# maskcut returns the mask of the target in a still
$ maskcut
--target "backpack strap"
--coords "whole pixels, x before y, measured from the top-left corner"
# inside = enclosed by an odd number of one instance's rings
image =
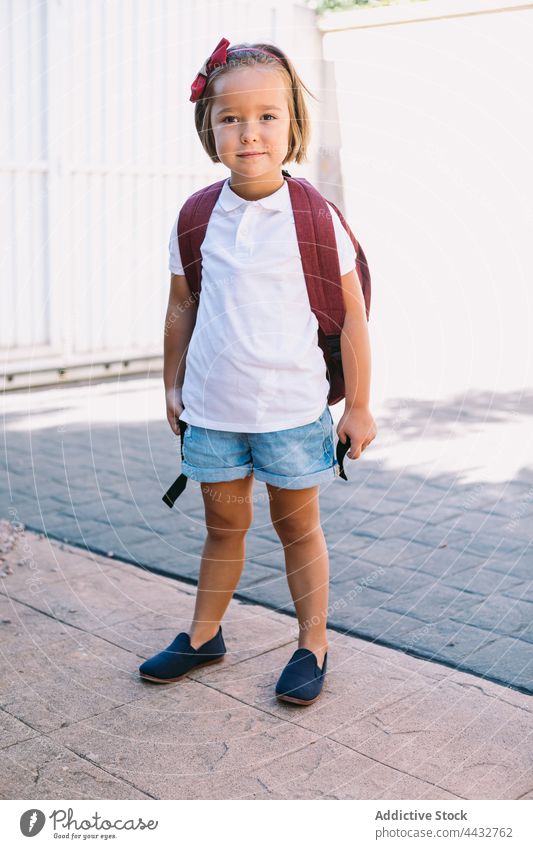
[[[305,179],[286,176],[291,199],[296,231],[305,279],[311,308],[316,317],[322,333],[328,335],[340,334],[344,322],[345,310],[341,284],[340,268],[333,224],[330,211],[324,197]]]
[[[364,296],[367,320],[369,319],[371,298],[371,278],[366,257],[362,248],[339,209],[332,201],[327,200],[304,178],[293,178],[285,170],[284,175],[289,185],[303,268],[310,297],[311,306],[316,315],[320,325],[326,334],[340,333],[344,319],[344,303],[334,228],[328,204],[334,209],[351,240],[356,252],[356,269]],[[327,309],[335,323],[340,323],[340,328],[331,329],[331,323],[320,321],[319,316],[313,306],[323,309],[323,295],[327,295],[328,303]],[[302,209],[303,198],[293,187],[296,182],[306,191],[307,201]],[[309,244],[310,228],[309,221],[313,221],[314,231],[312,236],[315,240],[313,245]],[[313,264],[321,270],[319,280],[312,272]],[[322,291],[322,297],[316,290],[318,286]],[[324,290],[324,283],[329,284]],[[321,248],[316,250],[317,244]]]
[[[211,214],[224,184],[225,180],[221,180],[202,189],[190,196],[184,204],[178,216],[177,233],[181,260],[189,287],[193,296],[198,299],[201,288],[201,245],[204,239]]]
[[[333,404],[345,397],[345,389],[340,340],[346,312],[345,308],[335,232],[330,205],[338,215],[356,250],[356,269],[364,296],[367,321],[369,317],[370,301],[370,276],[364,252],[335,204],[327,201],[315,187],[304,178],[293,178],[286,170],[282,174],[288,183],[303,269],[311,308],[318,322],[318,343],[323,352],[330,386],[327,404]]]
[[[185,474],[181,473],[162,497],[165,504],[171,509],[174,505],[175,501],[181,494],[184,490],[186,486],[188,478]],[[180,419],[179,421],[180,435],[180,448],[182,461],[184,460],[183,447],[183,440],[188,424]]]
[[[369,320],[371,297],[371,279],[367,261],[363,250],[360,244],[354,235],[339,209],[332,201],[327,201],[336,212],[343,226],[349,236],[356,251],[356,269],[363,292],[365,302],[367,322]]]
[[[323,353],[329,383],[328,404],[333,404],[344,397],[344,383],[340,347],[340,337],[345,316],[345,308],[342,290],[340,268],[333,221],[326,199],[305,179],[291,177],[287,172],[283,172],[288,184],[303,271],[311,309],[317,320],[318,325],[317,342]]]

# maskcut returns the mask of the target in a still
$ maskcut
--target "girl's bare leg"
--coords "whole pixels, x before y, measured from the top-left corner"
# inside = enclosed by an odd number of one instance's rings
[[[196,649],[215,635],[238,584],[243,569],[245,556],[245,538],[253,517],[252,493],[253,487],[253,474],[243,479],[224,482],[202,483],[201,488],[204,502],[207,537],[204,544],[193,620],[189,632],[191,646]]]
[[[297,490],[283,489],[267,484],[270,498],[270,511],[273,525],[284,547],[287,578],[299,623],[299,647],[309,648],[317,657],[319,666],[323,666],[323,659],[328,647],[326,630],[329,589],[329,558],[326,543],[320,521],[318,486]]]

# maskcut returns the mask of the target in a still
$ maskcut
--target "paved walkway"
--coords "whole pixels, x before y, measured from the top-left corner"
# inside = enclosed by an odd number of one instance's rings
[[[138,664],[166,644],[189,623],[194,604],[193,586],[26,532],[14,534],[14,547],[4,544],[4,575],[0,581],[0,798],[33,799],[533,799],[529,738],[533,731],[533,702],[528,695],[376,644],[330,631],[328,675],[320,699],[308,708],[280,704],[273,694],[277,677],[298,643],[294,618],[233,599],[223,625],[228,654],[222,664],[195,671],[174,685],[153,685],[138,678]]]
[[[533,583],[533,478],[531,436],[532,398],[522,393],[506,393],[497,398],[482,393],[436,403],[405,399],[374,410],[381,433],[359,461],[347,461],[348,483],[337,478],[320,491],[322,518],[330,552],[331,569],[329,623],[333,629],[458,668],[533,694]],[[146,379],[5,395],[5,485],[1,488],[0,515],[23,523],[28,527],[157,572],[195,583],[205,534],[203,504],[198,483],[190,481],[172,511],[160,499],[178,472],[179,442],[167,426],[162,402],[161,378]],[[236,596],[293,615],[293,606],[285,577],[282,548],[270,524],[266,486],[254,482],[254,522],[247,538],[247,562]]]

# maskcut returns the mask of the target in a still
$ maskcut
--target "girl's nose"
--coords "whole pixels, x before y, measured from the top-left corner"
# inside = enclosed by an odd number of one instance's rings
[[[241,131],[241,142],[249,142],[255,140],[257,137],[257,129],[255,125],[251,124],[243,124]]]

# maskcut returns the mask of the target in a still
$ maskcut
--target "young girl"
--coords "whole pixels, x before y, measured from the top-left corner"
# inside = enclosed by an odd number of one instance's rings
[[[267,485],[272,523],[284,548],[287,576],[299,623],[299,645],[282,672],[275,690],[279,699],[309,705],[321,693],[327,662],[328,554],[319,516],[319,484],[333,480],[338,469],[335,458],[332,418],[327,401],[329,387],[322,350],[317,343],[318,320],[310,309],[287,184],[281,171],[284,163],[304,161],[310,135],[303,85],[287,55],[271,43],[232,45],[223,38],[191,86],[197,132],[210,159],[223,164],[230,172],[212,212],[202,247],[202,287],[199,301],[192,297],[185,276],[174,224],[170,244],[171,283],[165,335],[164,372],[168,421],[174,433],[179,434],[179,419],[188,423],[183,438],[182,473],[201,483],[207,532],[201,564],[194,615],[189,632],[181,632],[169,647],[140,665],[141,677],[158,682],[176,681],[195,667],[222,660],[226,650],[220,624],[240,579],[245,557],[245,537],[252,520],[253,476]],[[340,341],[346,392],[344,411],[336,430],[341,441],[352,440],[348,457],[356,460],[378,432],[369,408],[370,351],[363,293],[355,269],[355,248],[332,207],[346,315]]]

